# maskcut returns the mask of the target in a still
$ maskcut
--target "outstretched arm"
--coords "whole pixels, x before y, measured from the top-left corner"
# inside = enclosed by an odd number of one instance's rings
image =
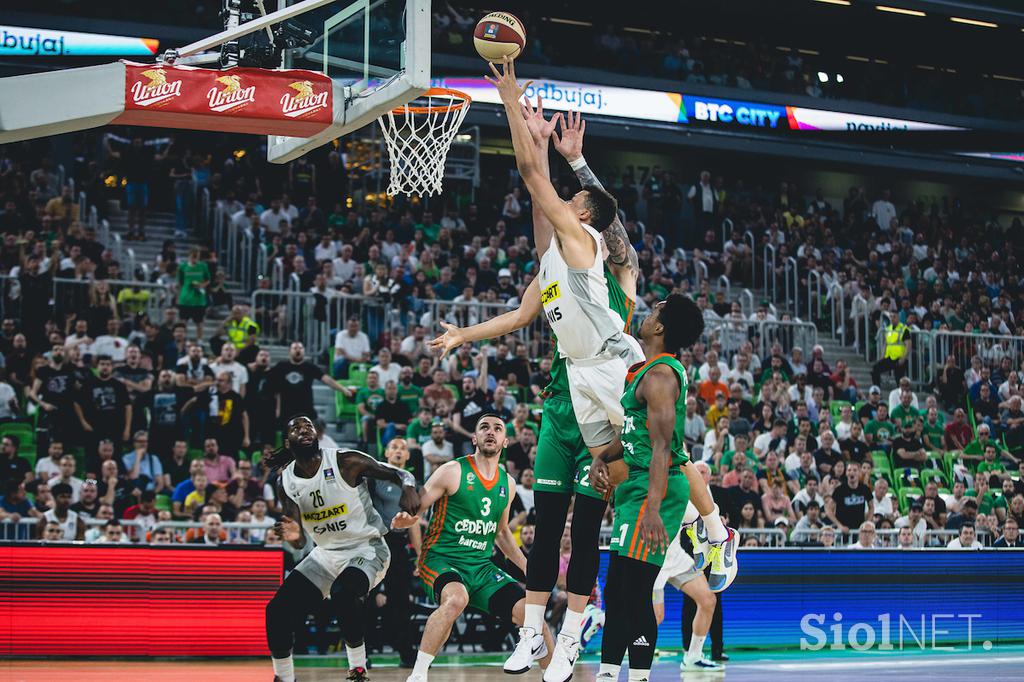
[[[466,343],[500,337],[523,328],[531,322],[541,313],[542,307],[540,299],[539,281],[535,278],[527,288],[520,307],[481,323],[464,328],[460,328],[443,321],[439,323],[447,331],[427,344],[432,351],[442,350],[442,357]]]
[[[523,116],[525,120],[536,150],[541,173],[546,177],[550,178],[550,171],[548,151],[549,141],[553,134],[555,128],[561,117],[560,113],[553,116],[549,122],[544,120],[542,98],[538,94],[535,108],[531,107],[527,100],[522,103]],[[534,240],[538,258],[541,258],[550,246],[554,228],[537,202],[532,202],[532,213]]]
[[[631,298],[635,298],[636,280],[639,273],[638,258],[636,251],[629,241],[627,232],[617,215],[612,223],[602,234],[609,253],[607,261],[612,272],[626,292]],[[585,133],[586,123],[578,112],[570,112],[562,119],[561,132],[554,135],[554,144],[556,149],[566,160],[574,171],[582,186],[593,185],[604,189],[596,174],[591,170],[583,155],[583,141]]]
[[[538,155],[520,108],[520,100],[526,88],[520,87],[516,79],[513,61],[506,57],[503,62],[504,74],[493,63],[489,64],[495,78],[487,77],[488,81],[497,87],[506,111],[519,171],[535,203],[552,224],[554,232],[563,248],[564,257],[571,267],[586,267],[595,254],[593,241],[587,232],[582,229],[579,218],[567,204],[560,199],[548,176],[542,170],[538,160]]]
[[[353,450],[339,452],[339,459],[343,461],[342,465],[346,474],[352,472],[354,481],[358,481],[360,477],[364,477],[393,482],[403,487],[399,505],[402,510],[411,514],[416,512],[420,505],[419,495],[417,491],[415,479],[412,474],[391,465],[377,461],[365,453]]]

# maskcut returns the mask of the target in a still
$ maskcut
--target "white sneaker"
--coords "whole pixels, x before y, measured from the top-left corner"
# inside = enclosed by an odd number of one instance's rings
[[[556,640],[555,649],[551,660],[543,676],[543,682],[568,682],[572,676],[575,663],[579,657],[580,641],[567,635],[559,634]]]
[[[736,577],[738,570],[737,552],[739,537],[735,529],[727,527],[728,538],[720,543],[712,543],[709,558],[711,569],[708,581],[711,591],[715,593],[722,592],[730,586]]]
[[[414,673],[406,677],[406,682],[427,682],[427,676]]]
[[[680,671],[685,672],[699,671],[702,672],[724,672],[724,666],[709,659],[702,657],[692,659],[684,655],[683,661],[680,665]]]
[[[534,661],[544,658],[548,653],[547,647],[542,634],[536,632],[533,628],[521,627],[519,631],[519,640],[515,649],[503,665],[503,671],[508,674],[521,674],[529,671]]]
[[[685,530],[691,542],[695,570],[702,570],[707,566],[710,547],[706,528],[702,518],[698,516],[693,523],[686,526]]]

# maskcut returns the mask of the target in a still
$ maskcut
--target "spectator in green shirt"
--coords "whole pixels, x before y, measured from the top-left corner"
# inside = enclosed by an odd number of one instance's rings
[[[720,472],[724,473],[735,468],[733,461],[734,457],[742,455],[747,459],[748,468],[756,473],[759,468],[759,462],[752,449],[748,447],[749,439],[746,434],[735,434],[733,438],[735,449],[727,451],[722,455],[719,464]]]
[[[964,459],[981,461],[986,446],[991,443],[996,447],[997,451],[1001,451],[999,444],[995,441],[991,439],[991,427],[987,424],[981,423],[977,425],[976,438],[969,443],[963,450]]]
[[[415,230],[422,230],[424,237],[428,244],[432,244],[436,243],[440,234],[441,228],[440,224],[434,222],[432,211],[424,211],[421,222],[415,225]]]
[[[208,265],[200,260],[200,247],[192,247],[189,252],[187,260],[178,267],[177,282],[179,288],[178,303],[180,318],[186,325],[190,319],[196,324],[196,340],[203,341],[203,325],[207,304],[207,296],[206,289],[210,284],[212,277]]]
[[[374,372],[369,372],[366,377],[367,385],[357,390],[355,398],[362,423],[364,437],[368,434],[374,432],[375,414],[376,407],[384,400],[384,390],[380,387],[378,374]]]
[[[978,506],[978,514],[994,514],[1001,524],[1005,519],[1009,505],[1004,495],[993,492],[990,487],[986,473],[978,472],[975,476],[973,490],[967,491],[967,495],[976,498]]]
[[[428,409],[425,408],[418,410],[417,417],[410,424],[406,434],[409,449],[420,449],[425,442],[430,439],[430,435],[432,422],[432,412]]]
[[[990,442],[985,446],[983,460],[977,465],[977,472],[990,474],[988,481],[991,481],[991,474],[997,475],[999,479],[1008,478],[1007,470],[1004,464],[999,458],[999,452],[994,443]]]
[[[944,425],[939,419],[938,410],[934,406],[927,409],[927,415],[921,426],[921,433],[927,449],[930,451],[943,451],[944,434],[945,430]]]
[[[400,371],[399,381],[397,387],[399,400],[406,404],[411,414],[415,414],[420,410],[421,402],[423,395],[423,389],[412,383],[413,375],[413,370],[411,366],[403,366]]]
[[[886,404],[880,402],[877,407],[877,411],[876,418],[869,421],[865,429],[865,436],[869,445],[874,449],[880,449],[888,451],[891,445],[892,439],[896,430],[895,426],[888,418],[888,408]]]
[[[913,426],[918,417],[922,416],[919,411],[912,404],[913,394],[906,390],[901,392],[899,404],[893,409],[889,419],[901,429],[908,425]]]

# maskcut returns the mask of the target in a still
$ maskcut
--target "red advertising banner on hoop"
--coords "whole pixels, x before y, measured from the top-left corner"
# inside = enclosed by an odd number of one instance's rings
[[[322,73],[305,70],[275,70],[252,68],[236,68],[217,70],[180,66],[141,64],[125,61],[125,110],[110,123],[122,125],[136,125],[299,137],[309,137],[328,127],[333,122],[333,96],[331,79]]]

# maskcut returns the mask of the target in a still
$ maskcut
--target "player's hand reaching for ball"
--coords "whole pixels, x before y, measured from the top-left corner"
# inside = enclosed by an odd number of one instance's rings
[[[538,94],[536,98],[536,107],[531,106],[528,100],[521,101],[520,106],[529,131],[536,146],[546,152],[548,141],[554,132],[556,125],[561,119],[561,114],[557,113],[549,120],[545,120],[544,116],[542,96]]]
[[[669,541],[666,531],[660,517],[660,513],[648,509],[648,513],[644,514],[638,525],[641,539],[647,548],[655,552],[663,552],[667,549]]]
[[[419,522],[420,518],[418,515],[411,515],[404,511],[399,511],[393,518],[391,522],[391,528],[396,530],[409,528]]]
[[[587,123],[578,111],[570,111],[560,118],[558,129],[560,131],[554,134],[555,142],[555,147],[566,161],[574,161],[583,156],[583,135],[587,130]]]
[[[445,333],[428,342],[428,347],[435,352],[440,351],[442,360],[449,353],[458,348],[466,342],[461,329],[442,320],[439,324],[446,330]]]
[[[302,535],[299,523],[287,516],[282,516],[278,522],[274,526],[276,533],[281,537],[283,541],[290,542],[296,542],[300,540]]]
[[[485,79],[497,88],[503,103],[508,106],[517,106],[517,104],[533,81],[527,81],[522,87],[517,83],[515,72],[514,61],[507,56],[502,59],[502,70],[498,69],[494,62],[488,64],[495,77],[485,76]]]

